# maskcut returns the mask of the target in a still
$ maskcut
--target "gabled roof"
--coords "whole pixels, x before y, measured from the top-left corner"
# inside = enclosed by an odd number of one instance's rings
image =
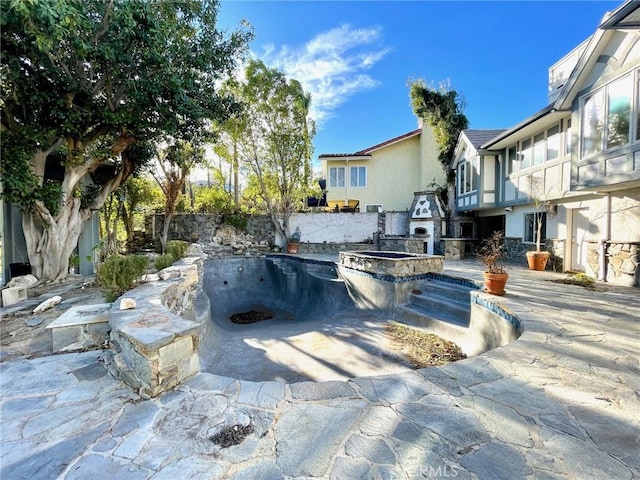
[[[467,138],[474,148],[478,149],[485,143],[491,140],[501,134],[506,130],[504,129],[467,129],[462,132]]]
[[[371,156],[371,153],[374,151],[392,144],[403,140],[420,134],[422,130],[421,129],[417,129],[412,131],[367,148],[353,153],[324,154],[320,154],[318,158],[343,157],[364,157]]]
[[[611,30],[620,29],[637,29],[640,24],[640,1],[636,0],[629,0],[606,16],[596,31],[590,38],[588,44],[566,82],[554,104],[555,109],[562,110],[570,108],[571,104],[577,93],[581,88],[584,80],[591,70],[598,57],[597,52],[601,49],[603,44],[610,39],[613,34]]]

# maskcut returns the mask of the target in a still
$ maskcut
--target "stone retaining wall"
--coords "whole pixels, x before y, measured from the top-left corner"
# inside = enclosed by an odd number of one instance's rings
[[[634,242],[616,241],[604,242],[604,246],[599,242],[591,241],[587,243],[587,266],[596,278],[605,278],[607,282],[618,285],[627,286],[640,286],[640,242]],[[606,274],[601,274],[602,258],[603,250],[605,257],[605,264]]]
[[[113,375],[126,383],[144,398],[153,397],[174,387],[200,370],[198,348],[203,322],[208,320],[210,315],[208,301],[202,294],[203,256],[184,258],[158,273],[159,280],[143,284],[125,293],[107,312],[111,329],[109,344],[111,350],[105,354],[105,362]],[[122,299],[132,299],[136,308],[120,310]]]

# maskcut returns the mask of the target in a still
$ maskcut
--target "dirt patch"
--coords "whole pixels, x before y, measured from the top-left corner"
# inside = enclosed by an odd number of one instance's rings
[[[254,432],[254,427],[250,424],[245,426],[241,425],[234,425],[226,428],[211,437],[210,439],[213,443],[222,447],[223,448],[227,448],[242,443],[247,436]]]
[[[251,311],[240,313],[235,314],[230,316],[230,320],[234,323],[239,324],[251,324],[266,320],[273,318],[273,314],[269,312],[262,312],[251,310]]]
[[[410,360],[416,369],[447,364],[459,360],[467,358],[458,345],[433,334],[395,322],[388,322],[385,326],[387,332],[391,337],[399,350]]]

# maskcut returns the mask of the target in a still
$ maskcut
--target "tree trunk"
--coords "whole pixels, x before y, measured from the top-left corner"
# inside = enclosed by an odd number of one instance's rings
[[[69,266],[69,258],[72,254],[77,244],[86,222],[92,216],[90,211],[80,209],[80,199],[72,198],[62,205],[60,211],[52,223],[45,226],[32,215],[25,213],[23,217],[23,229],[32,270],[32,274],[42,282],[47,281],[58,281],[67,277]]]
[[[161,250],[162,254],[166,253],[166,249],[168,240],[168,233],[171,221],[172,221],[174,214],[170,213],[165,215],[164,220],[162,232],[160,236]]]

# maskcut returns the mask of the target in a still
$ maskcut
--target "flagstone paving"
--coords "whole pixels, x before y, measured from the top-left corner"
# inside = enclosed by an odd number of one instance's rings
[[[524,335],[512,344],[454,364],[391,375],[321,383],[254,383],[201,372],[174,390],[146,402],[109,375],[100,360],[101,351],[8,360],[0,364],[0,479],[277,479],[281,478],[384,479],[426,478],[489,479],[640,479],[640,290],[599,284],[597,292],[549,281],[566,276],[550,272],[533,272],[512,267],[506,295],[498,301],[523,321]],[[474,262],[446,262],[445,273],[478,279],[482,274]],[[212,441],[223,430],[237,442],[226,448]]]

